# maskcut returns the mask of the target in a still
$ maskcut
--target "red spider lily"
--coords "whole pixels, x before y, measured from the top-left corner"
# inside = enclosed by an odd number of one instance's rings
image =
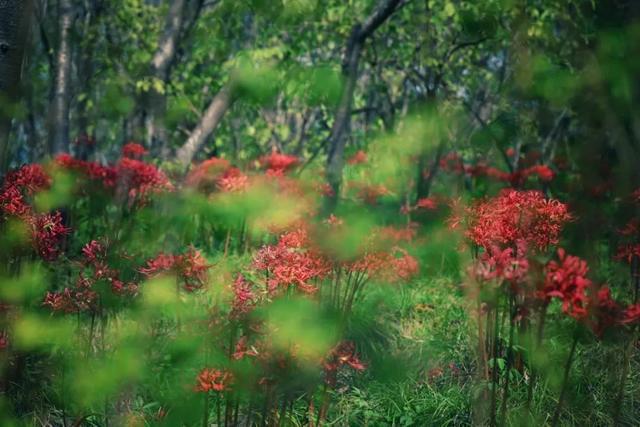
[[[17,187],[26,192],[28,195],[32,195],[36,192],[50,187],[51,183],[51,179],[42,166],[38,164],[29,164],[21,167],[20,169],[7,173],[3,187],[13,186]]]
[[[193,291],[203,287],[207,282],[207,272],[210,267],[200,252],[191,246],[188,251],[182,255],[174,255],[161,253],[154,258],[147,261],[146,267],[138,269],[141,273],[147,276],[152,277],[160,273],[171,271],[175,272],[182,281],[186,291]]]
[[[618,249],[616,254],[614,258],[621,261],[624,261],[630,264],[634,258],[640,258],[640,244],[627,244],[625,245],[621,245]]]
[[[136,200],[145,202],[149,195],[173,190],[173,186],[163,172],[159,170],[156,166],[137,160],[124,157],[116,165],[116,167],[119,189],[124,190],[128,196],[130,205]]]
[[[31,206],[27,203],[18,187],[11,185],[12,186],[5,187],[0,194],[0,211],[6,215],[20,217],[24,217],[31,213]]]
[[[461,157],[455,152],[450,152],[442,157],[439,162],[439,166],[442,170],[447,171],[458,173],[464,173],[464,166]]]
[[[133,142],[129,142],[123,146],[121,152],[123,157],[134,159],[138,159],[147,154],[148,152],[143,146],[137,143]]]
[[[363,274],[368,278],[379,280],[388,283],[395,283],[401,281],[408,281],[418,273],[419,269],[419,263],[405,250],[396,246],[389,250],[372,252],[368,252],[362,257],[353,262],[345,263],[347,270]]]
[[[350,165],[357,165],[362,164],[367,162],[367,155],[363,150],[359,150],[351,157],[346,162]]]
[[[344,221],[338,217],[333,214],[330,214],[329,217],[324,220],[323,219],[323,223],[331,227],[339,227],[343,225],[344,225]]]
[[[184,286],[187,291],[193,291],[202,287],[207,283],[208,275],[208,270],[210,266],[200,252],[191,246],[186,253],[178,257],[177,262],[180,274],[184,281]]]
[[[219,186],[219,181],[226,171],[232,168],[228,160],[215,157],[213,157],[193,167],[185,179],[185,185],[195,188],[206,193],[214,192]]]
[[[636,218],[632,219],[626,223],[624,227],[618,231],[622,236],[635,236],[639,234],[640,234],[640,219]]]
[[[586,276],[589,269],[585,261],[575,256],[567,255],[563,248],[558,248],[558,261],[550,260],[545,269],[545,281],[542,289],[540,295],[548,301],[551,297],[556,297],[561,299],[563,304],[563,311],[576,319],[584,318],[587,314],[588,298],[586,294],[587,289],[591,287],[592,283]]]
[[[620,322],[623,324],[631,324],[640,321],[640,303],[635,303],[637,304],[630,305],[623,311]]]
[[[32,209],[23,196],[33,196],[36,192],[50,188],[51,183],[51,179],[46,173],[40,164],[29,164],[22,167],[7,174],[0,190],[0,211],[7,215],[20,217],[24,218],[31,213]]]
[[[161,272],[169,271],[173,268],[176,263],[176,258],[174,255],[161,253],[154,258],[146,262],[147,267],[138,269],[143,274],[149,276],[153,276]]]
[[[419,270],[419,265],[418,261],[404,250],[396,247],[396,251],[402,252],[400,257],[394,256],[391,262],[391,268],[387,270],[383,270],[383,273],[390,273],[391,275],[386,277],[386,281],[391,282],[405,281],[405,282],[410,280],[418,274]]]
[[[87,176],[91,179],[101,181],[105,188],[113,188],[117,186],[117,190],[128,197],[130,205],[136,201],[144,203],[151,194],[174,190],[173,186],[163,172],[153,165],[128,157],[122,157],[114,167],[101,165],[95,162],[78,160],[67,154],[63,154],[56,157],[56,163],[67,169],[79,172]]]
[[[439,165],[441,169],[455,173],[460,174],[464,173],[470,176],[477,177],[486,177],[508,183],[515,187],[521,186],[529,177],[536,176],[542,181],[551,181],[554,177],[553,171],[547,165],[534,165],[522,168],[511,173],[503,171],[479,161],[476,165],[465,165],[460,156],[455,153],[449,153],[441,159]],[[524,164],[530,164],[538,159],[535,155],[529,155],[525,162],[521,162]],[[515,151],[511,147],[506,154],[510,157],[515,155]]]
[[[61,251],[61,245],[65,236],[69,233],[70,229],[64,226],[62,216],[60,212],[56,212],[52,214],[41,214],[30,217],[29,222],[31,229],[32,237],[32,241],[35,248],[40,257],[47,261],[53,261],[58,257]]]
[[[374,185],[360,184],[357,183],[352,185],[358,189],[357,198],[363,202],[370,205],[374,205],[378,203],[380,197],[386,196],[392,193],[382,184],[378,185]]]
[[[99,259],[104,258],[105,254],[105,249],[103,245],[95,240],[93,240],[88,243],[82,248],[82,252],[86,261],[90,263],[94,263]]]
[[[620,322],[621,312],[621,308],[615,300],[611,296],[610,289],[606,286],[602,286],[596,293],[595,299],[592,303],[592,307],[594,316],[594,321],[592,327],[596,336],[602,336],[602,335],[606,329]]]
[[[402,228],[391,227],[393,226],[382,227],[378,230],[378,234],[381,246],[386,246],[398,244],[402,242],[412,242],[416,238],[418,230],[417,231],[418,224],[413,222]]]
[[[74,290],[67,288],[60,292],[47,292],[43,304],[45,306],[49,306],[54,311],[70,314],[89,310],[94,308],[98,299],[98,294],[90,289],[80,289]]]
[[[241,172],[238,168],[230,168],[223,173],[217,180],[216,185],[219,190],[223,192],[240,192],[246,190],[249,186],[249,177]]]
[[[526,257],[526,244],[521,240],[516,246],[515,252],[513,247],[503,249],[494,245],[487,249],[480,257],[478,261],[474,266],[474,273],[477,279],[482,281],[501,280],[505,280],[513,284],[521,283],[526,278],[529,268],[529,263]]]
[[[269,273],[268,286],[270,291],[274,291],[280,287],[286,288],[294,286],[304,293],[314,293],[317,289],[310,281],[323,278],[329,271],[330,267],[326,260],[314,249],[305,246],[309,243],[307,232],[303,227],[282,235],[277,245],[265,245],[254,255],[253,268]]]
[[[252,357],[258,356],[258,350],[252,346],[249,346],[247,343],[248,339],[247,336],[242,336],[236,344],[234,353],[232,355],[233,360],[239,360],[247,356]]]
[[[355,344],[350,341],[344,341],[340,343],[330,351],[323,364],[325,376],[325,382],[330,386],[335,386],[338,371],[342,366],[347,366],[357,371],[364,371],[366,367],[355,354],[356,353]]]
[[[261,157],[259,161],[262,167],[268,171],[274,172],[285,173],[289,171],[295,167],[299,162],[298,158],[294,156],[279,153],[274,149],[271,154]]]
[[[437,209],[437,203],[434,198],[430,197],[425,197],[427,198],[422,198],[418,200],[415,206],[415,209],[420,210],[433,210]]]
[[[110,166],[104,166],[96,162],[85,161],[77,159],[68,154],[60,154],[55,159],[56,164],[65,169],[81,173],[87,176],[90,180],[100,181],[105,188],[112,188],[116,185],[117,177],[117,172],[115,168]]]
[[[232,373],[225,370],[214,369],[210,368],[205,368],[197,375],[197,383],[195,389],[198,392],[208,392],[212,391],[221,392],[228,390],[233,382],[233,377]]]
[[[542,193],[538,191],[519,191],[511,189],[504,189],[497,197],[479,202],[467,210],[470,225],[466,234],[477,245],[488,248],[495,244],[507,246],[511,246],[520,241],[524,241],[527,245],[542,249],[558,242],[559,234],[564,224],[571,219],[567,206],[554,199],[545,199]]]
[[[551,181],[554,177],[554,172],[546,165],[535,165],[525,170],[524,174],[529,176],[530,175],[536,175],[543,181]]]

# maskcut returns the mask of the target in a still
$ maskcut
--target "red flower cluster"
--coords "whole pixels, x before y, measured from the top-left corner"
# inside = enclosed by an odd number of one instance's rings
[[[125,158],[138,159],[147,154],[148,152],[142,145],[133,142],[129,142],[123,146],[121,152],[123,157]]]
[[[238,274],[232,286],[233,298],[231,314],[232,317],[236,318],[251,311],[251,310],[255,304],[256,296],[252,289],[253,287],[252,283],[247,280],[242,274]]]
[[[28,220],[31,230],[32,242],[36,251],[41,258],[47,261],[52,261],[58,258],[61,252],[61,248],[64,238],[69,232],[69,228],[63,225],[63,220],[61,212],[57,211],[52,214],[41,214],[29,216]]]
[[[390,195],[392,193],[383,185],[370,185],[358,183],[354,183],[351,185],[357,189],[357,198],[363,202],[370,205],[374,205],[378,203],[379,199],[384,196]]]
[[[631,264],[634,258],[640,259],[640,244],[626,244],[618,247],[617,253],[614,258],[618,260],[627,262],[627,263]]]
[[[545,199],[542,193],[538,191],[519,191],[511,189],[504,189],[497,197],[479,202],[466,211],[469,217],[469,227],[466,234],[476,244],[485,248],[489,248],[494,245],[511,246],[522,240],[529,247],[544,249],[550,245],[558,242],[560,232],[565,223],[571,219],[567,206],[554,199]]]
[[[435,211],[438,207],[438,203],[434,197],[426,197],[418,200],[414,206],[412,206],[408,203],[401,207],[401,212],[403,215],[407,215],[413,211]]]
[[[536,176],[542,181],[550,181],[554,178],[554,174],[550,167],[543,165],[534,165],[522,168],[510,173],[501,170],[481,162],[475,165],[465,165],[458,153],[452,152],[443,157],[440,161],[439,165],[441,169],[459,174],[465,174],[475,177],[487,177],[499,181],[508,183],[515,188],[523,185],[529,177]]]
[[[606,329],[615,325],[627,325],[640,321],[640,304],[634,304],[624,308],[612,298],[609,286],[602,286],[596,289],[594,285],[586,276],[588,272],[588,267],[586,262],[575,256],[567,255],[563,249],[558,249],[558,257],[559,261],[551,260],[545,268],[545,280],[543,288],[538,295],[547,301],[554,297],[562,300],[564,312],[576,319],[588,322],[596,335],[601,336]]]
[[[163,172],[159,170],[156,166],[134,159],[123,157],[116,165],[116,170],[118,182],[118,189],[126,193],[128,197],[130,205],[137,201],[144,203],[151,194],[164,192],[173,190],[173,186]]]
[[[208,392],[212,391],[221,392],[228,390],[233,382],[233,376],[231,372],[224,370],[205,368],[198,375],[195,390],[199,392]]]
[[[32,196],[37,192],[49,188],[51,183],[51,179],[46,173],[41,165],[35,164],[30,165],[26,165],[17,170],[9,172],[6,176],[0,191],[0,213],[5,215],[23,217],[31,215],[32,211],[31,207],[24,196]]]
[[[558,249],[558,261],[552,260],[547,264],[545,270],[545,281],[540,296],[549,301],[552,297],[556,297],[562,300],[564,312],[577,319],[584,318],[588,313],[588,303],[587,290],[592,286],[592,282],[586,277],[589,269],[585,261],[575,256],[567,255],[563,248]]]
[[[640,321],[640,302],[635,304],[631,305],[626,308],[623,313],[623,317],[621,321],[622,324],[626,324],[635,323]]]
[[[36,192],[49,188],[51,184],[51,179],[41,166],[36,164],[22,166],[19,170],[8,172],[0,192],[0,214],[4,217],[16,217],[25,222],[29,228],[33,247],[40,257],[48,261],[53,261],[59,256],[64,238],[70,230],[64,225],[61,213],[57,211],[51,214],[39,214],[34,212],[26,197],[33,197]]]
[[[229,160],[213,157],[202,162],[191,169],[185,179],[185,183],[187,186],[196,188],[202,191],[209,192],[213,191],[216,189],[219,176],[231,167]]]
[[[592,328],[594,332],[597,336],[601,336],[606,329],[617,324],[624,322],[624,318],[621,318],[621,308],[615,300],[611,296],[610,289],[606,286],[602,286],[597,292],[595,296],[595,300],[591,302],[593,315]]]
[[[529,262],[526,257],[527,251],[526,245],[523,241],[519,241],[516,245],[515,250],[511,247],[503,249],[495,245],[491,246],[484,252],[480,256],[478,262],[474,264],[474,274],[476,278],[482,281],[501,280],[505,280],[509,282],[513,285],[523,282],[527,275],[529,268]]]
[[[117,193],[127,196],[130,206],[136,202],[145,203],[151,194],[174,190],[173,186],[163,172],[153,165],[128,157],[122,157],[115,166],[104,166],[94,162],[79,160],[67,154],[62,154],[56,157],[56,162],[66,169],[78,172],[94,180],[101,181],[104,188],[116,188]],[[123,154],[135,157],[140,151],[138,144],[127,144],[123,150]]]
[[[359,273],[365,275],[365,279],[371,278],[386,283],[396,283],[402,281],[407,281],[416,276],[419,270],[419,265],[416,259],[405,250],[397,246],[393,246],[390,250],[384,250],[368,252],[362,257],[352,262],[344,263],[347,270]]]
[[[357,371],[362,371],[366,369],[365,365],[360,360],[356,355],[356,351],[354,343],[349,341],[343,341],[333,348],[325,359],[324,364],[325,382],[330,386],[335,386],[337,379],[337,373],[340,368],[344,366],[347,366]]]
[[[82,248],[83,259],[80,263],[81,269],[74,289],[66,288],[59,292],[47,292],[43,305],[48,306],[54,311],[73,313],[96,309],[98,294],[92,289],[98,281],[104,281],[108,283],[113,294],[122,296],[129,295],[136,295],[138,291],[138,285],[132,282],[126,283],[121,280],[118,271],[109,267],[107,260],[107,250],[103,243],[93,240]],[[91,278],[84,275],[88,269],[92,272]]]
[[[278,174],[283,174],[289,171],[298,165],[299,161],[297,157],[289,155],[279,153],[274,149],[270,155],[265,156],[261,157],[259,161],[261,166],[267,170],[267,172]]]
[[[117,179],[117,172],[115,168],[110,166],[104,166],[96,162],[79,160],[70,155],[65,153],[59,155],[55,158],[55,162],[60,166],[67,170],[74,171],[83,175],[94,181],[100,181],[105,188],[111,188],[115,187]]]
[[[179,255],[166,254],[162,253],[152,259],[147,261],[146,267],[140,268],[140,272],[149,277],[153,277],[163,272],[174,272],[180,279],[185,290],[192,292],[205,286],[208,280],[208,270],[210,266],[200,252],[191,246],[185,254]]]
[[[225,192],[235,192],[245,190],[249,184],[249,178],[238,169],[234,167],[225,159],[213,157],[202,162],[191,170],[185,179],[185,185],[191,187],[208,194],[217,190]]]
[[[358,150],[354,155],[347,160],[347,164],[352,165],[357,165],[366,163],[368,159],[366,153],[362,150]]]
[[[274,292],[278,289],[293,286],[304,293],[314,293],[318,287],[311,282],[322,278],[329,272],[330,267],[324,258],[315,250],[308,247],[309,240],[306,229],[300,228],[293,231],[283,234],[276,245],[268,245],[261,248],[254,257],[253,266],[256,270],[263,271],[267,274],[267,285],[270,291]]]
[[[249,185],[249,177],[243,173],[237,168],[230,168],[221,175],[217,181],[217,186],[220,191],[225,192],[239,192],[243,191],[247,189]]]

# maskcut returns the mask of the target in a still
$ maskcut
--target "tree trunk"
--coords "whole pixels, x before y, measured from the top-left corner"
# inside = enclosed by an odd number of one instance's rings
[[[335,208],[339,194],[344,164],[344,150],[346,143],[346,134],[349,128],[354,90],[357,82],[359,65],[362,49],[365,42],[382,23],[393,13],[401,0],[386,0],[379,5],[363,24],[357,23],[352,29],[348,42],[342,66],[342,72],[345,79],[345,84],[330,135],[330,146],[328,154],[326,172],[327,180],[332,189],[332,194],[326,200],[325,210],[329,212]]]
[[[59,0],[58,5],[58,48],[56,53],[55,66],[55,75],[53,93],[49,111],[48,136],[50,153],[54,155],[60,153],[69,151],[69,115],[70,93],[71,61],[71,29],[73,22],[73,9],[72,0]]]
[[[187,0],[173,0],[167,13],[164,30],[159,40],[157,49],[151,61],[151,77],[153,81],[149,90],[145,95],[143,100],[144,110],[144,124],[146,132],[147,146],[156,151],[164,151],[167,140],[167,134],[164,122],[167,101],[166,96],[166,86],[169,80],[170,70],[176,56],[179,41],[185,22]]]
[[[216,129],[232,102],[231,90],[228,86],[224,86],[212,100],[195,129],[191,133],[187,141],[177,152],[177,159],[186,169],[190,164],[197,153],[204,144],[211,133]]]
[[[12,105],[16,100],[19,94],[18,89],[20,81],[26,41],[28,37],[29,24],[32,7],[31,0],[0,0],[0,176],[4,175],[9,163],[9,151],[8,140],[11,126],[12,114]]]

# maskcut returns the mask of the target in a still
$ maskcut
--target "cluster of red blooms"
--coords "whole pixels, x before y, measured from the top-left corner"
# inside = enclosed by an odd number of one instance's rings
[[[154,258],[147,261],[146,266],[138,270],[146,276],[153,277],[164,272],[172,272],[176,274],[181,281],[184,289],[190,292],[203,287],[207,284],[208,276],[208,271],[210,266],[200,252],[191,246],[186,253],[181,255],[167,254],[161,253]]]
[[[366,154],[363,150],[359,150],[351,157],[347,160],[347,164],[352,165],[357,165],[366,163],[368,159]]]
[[[283,174],[291,170],[298,165],[299,161],[297,157],[280,153],[279,153],[274,149],[271,154],[261,157],[259,161],[260,165],[266,170],[268,174],[272,174],[279,175]]]
[[[253,284],[245,278],[242,274],[238,274],[232,286],[233,298],[231,315],[234,319],[245,314],[249,313],[254,306],[256,301],[256,296],[253,290]]]
[[[121,152],[123,157],[135,159],[140,159],[149,152],[141,145],[133,142],[129,142],[123,146]]]
[[[229,390],[233,382],[233,377],[232,373],[226,370],[222,370],[210,368],[205,368],[197,375],[197,383],[194,389],[199,392],[211,392],[209,391],[221,392]]]
[[[469,218],[469,226],[466,234],[469,239],[479,246],[489,248],[494,245],[505,246],[512,246],[522,240],[529,247],[534,247],[538,249],[544,249],[553,244],[557,244],[560,232],[564,224],[571,220],[571,216],[568,212],[567,206],[559,201],[545,198],[541,192],[533,190],[525,191],[519,191],[511,189],[504,189],[497,197],[477,203],[467,210]]]
[[[96,162],[80,160],[75,158],[69,154],[59,154],[55,160],[57,164],[65,169],[79,173],[94,181],[101,182],[104,187],[109,188],[115,187],[117,180],[117,174],[115,168],[110,166],[104,166]]]
[[[357,371],[361,371],[365,370],[365,366],[356,355],[356,351],[354,343],[349,341],[342,341],[330,351],[323,364],[325,377],[325,382],[330,386],[335,386],[337,379],[337,374],[340,368],[344,366],[347,366]]]
[[[151,194],[159,193],[172,190],[173,186],[164,173],[155,166],[137,159],[147,152],[141,145],[134,143],[127,143],[122,150],[122,156],[114,166],[105,166],[96,162],[79,160],[68,154],[62,154],[56,157],[56,163],[65,169],[77,172],[95,181],[99,181],[107,189],[115,189],[117,193],[128,197],[130,206],[136,202],[144,203]]]
[[[309,294],[317,291],[317,286],[312,282],[326,276],[330,270],[330,266],[327,262],[318,252],[310,247],[308,233],[304,227],[300,227],[281,236],[277,244],[263,246],[254,257],[253,266],[256,270],[263,271],[267,274],[267,286],[270,292],[274,292],[279,289],[286,289],[292,285],[302,292]]]
[[[490,281],[498,279],[504,279],[514,286],[522,282],[525,278],[529,269],[529,262],[526,257],[527,251],[526,243],[521,240],[516,243],[515,247],[508,247],[504,249],[496,245],[489,246],[480,256],[477,263],[474,266],[474,273],[476,278],[482,281]]]
[[[438,207],[438,203],[434,197],[425,197],[419,199],[413,207],[407,203],[401,207],[401,214],[407,215],[414,211],[420,212],[429,211],[435,211]]]
[[[442,170],[460,174],[465,174],[475,177],[486,177],[494,179],[498,181],[509,183],[512,187],[518,187],[524,184],[529,177],[536,176],[542,181],[551,181],[554,177],[553,171],[547,165],[534,165],[522,168],[510,173],[498,169],[494,167],[489,166],[484,163],[479,163],[475,165],[466,165],[457,153],[451,152],[441,159],[439,165]]]
[[[564,312],[577,320],[589,322],[595,333],[600,336],[608,328],[615,325],[625,325],[640,322],[640,304],[634,304],[624,308],[612,298],[610,290],[608,286],[597,287],[587,278],[588,268],[586,261],[574,256],[568,255],[561,247],[558,251],[558,261],[552,260],[545,266],[545,280],[542,288],[539,292],[539,296],[548,302],[553,298],[561,299]]]
[[[110,267],[107,262],[107,250],[105,245],[93,239],[82,248],[83,259],[80,263],[81,270],[77,279],[75,288],[66,288],[59,292],[47,292],[43,305],[50,307],[54,311],[72,313],[93,310],[98,299],[98,294],[93,289],[94,285],[100,280],[108,283],[113,294],[121,296],[130,296],[138,294],[138,285],[132,282],[126,283],[120,279],[118,271]],[[88,269],[93,273],[89,278],[85,274]]]
[[[35,213],[26,198],[32,197],[39,191],[47,189],[51,186],[51,179],[41,166],[37,164],[30,164],[8,173],[0,190],[0,215],[5,218],[15,217],[23,221],[29,228],[33,247],[40,257],[48,261],[53,261],[59,256],[64,238],[70,230],[63,225],[63,219],[61,213],[57,211],[53,213]]]
[[[638,243],[640,238],[640,219],[634,217],[629,220],[621,230],[619,230],[619,234],[625,239],[630,240],[630,242],[623,243],[618,246],[616,256],[615,254],[615,259],[631,264],[632,264],[634,260],[640,260],[640,243]],[[640,203],[640,188],[631,194],[631,199],[634,204]],[[640,274],[636,272],[635,274]]]
[[[219,158],[213,157],[200,163],[191,170],[185,179],[185,184],[190,187],[195,188],[207,194],[217,191],[230,192],[234,192],[241,191],[247,188],[249,184],[249,178],[238,169],[232,166],[227,160]]]
[[[356,197],[363,202],[370,205],[376,205],[380,198],[391,194],[390,190],[381,184],[377,185],[373,184],[351,183],[351,186],[357,188],[357,193]]]
[[[588,314],[587,307],[588,302],[587,295],[587,290],[592,287],[592,282],[586,277],[589,270],[586,261],[574,256],[568,255],[561,247],[558,251],[558,257],[559,261],[551,260],[547,265],[545,269],[545,279],[543,288],[540,293],[541,297],[548,301],[553,297],[560,298],[563,304],[563,309],[566,313],[575,318],[583,318]]]
[[[119,189],[128,196],[130,205],[135,201],[146,201],[149,195],[173,190],[173,186],[164,173],[155,166],[139,160],[123,157],[119,161],[116,165],[116,172],[118,179]]]
[[[383,250],[367,252],[364,256],[352,262],[344,263],[348,270],[362,274],[369,278],[379,280],[386,283],[394,283],[407,281],[416,276],[419,270],[419,265],[416,259],[405,250],[398,246],[394,246],[388,250]]]

